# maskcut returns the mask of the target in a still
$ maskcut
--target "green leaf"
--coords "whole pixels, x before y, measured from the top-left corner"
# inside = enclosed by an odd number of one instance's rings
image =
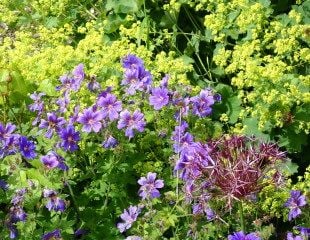
[[[290,161],[292,160],[289,160],[280,164],[280,169],[284,172],[285,172],[289,175],[294,175],[292,174],[298,173],[298,168],[299,168],[297,164],[292,162]]]
[[[258,122],[257,118],[246,118],[245,120],[244,118],[243,125],[245,125],[246,126],[245,131],[244,131],[246,135],[253,136],[253,135],[257,137],[262,139],[263,140],[268,141],[270,140],[270,136],[269,135],[264,133],[258,129]]]
[[[107,0],[105,7],[107,11],[112,11],[112,10],[116,13],[133,13],[138,12],[139,9],[141,5],[141,2],[137,0]]]
[[[41,185],[49,188],[54,188],[54,185],[43,175],[36,169],[28,169],[27,172],[28,179],[34,179],[38,181]]]
[[[237,96],[233,96],[227,99],[227,101],[226,106],[227,104],[228,109],[229,123],[231,123],[232,124],[237,122],[239,115],[240,112],[242,108],[240,106],[242,102],[241,101]]]

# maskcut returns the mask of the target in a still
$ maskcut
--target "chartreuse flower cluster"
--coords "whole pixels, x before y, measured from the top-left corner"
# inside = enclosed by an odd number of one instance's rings
[[[270,1],[251,1],[236,0],[232,1],[222,1],[215,3],[210,3],[207,8],[210,12],[205,18],[205,28],[211,33],[210,38],[217,43],[213,60],[216,65],[232,78],[231,83],[241,91],[245,90],[246,94],[239,95],[243,102],[252,106],[247,111],[247,115],[258,118],[259,129],[265,130],[273,126],[281,128],[292,125],[295,131],[309,133],[309,122],[305,121],[300,115],[306,108],[309,103],[309,78],[303,69],[309,62],[309,46],[303,44],[309,37],[306,32],[307,27],[303,13],[303,7],[294,6],[288,14],[283,14],[275,17],[271,16],[273,11]],[[229,38],[235,40],[233,45],[229,45]],[[292,115],[292,119],[287,118]]]

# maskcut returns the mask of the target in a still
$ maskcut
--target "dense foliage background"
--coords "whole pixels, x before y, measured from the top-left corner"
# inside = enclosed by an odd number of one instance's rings
[[[56,0],[0,0],[0,148],[0,238],[42,239],[125,239],[132,235],[146,239],[228,239],[238,239],[234,232],[254,233],[249,239],[294,239],[290,232],[306,239],[310,225],[308,200],[310,196],[309,146],[310,114],[309,72],[310,52],[310,1],[230,0],[163,1],[149,0],[88,1]],[[148,173],[155,173],[164,186],[157,182],[158,191],[140,199],[143,185],[141,177],[152,178]],[[100,129],[86,130],[83,117],[90,114],[99,114]],[[242,193],[235,191],[236,186],[222,184],[233,179],[243,180]],[[131,222],[126,231],[120,231],[119,222]],[[58,128],[50,123],[53,113],[58,117]],[[130,206],[131,221],[121,213]],[[135,127],[125,119],[131,114],[133,122],[141,120]],[[108,103],[114,105],[116,113],[109,112]],[[52,136],[46,135],[46,128],[54,129]],[[206,190],[211,181],[214,187]]]

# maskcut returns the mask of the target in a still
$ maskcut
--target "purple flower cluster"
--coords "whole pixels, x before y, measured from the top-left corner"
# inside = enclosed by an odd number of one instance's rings
[[[53,190],[45,189],[43,191],[43,195],[47,200],[47,204],[45,205],[48,210],[51,211],[53,210],[57,212],[58,211],[62,212],[65,211],[66,206],[65,201],[60,198],[57,196],[57,192]]]
[[[290,198],[286,201],[285,206],[289,208],[290,210],[288,217],[288,218],[290,222],[293,218],[294,219],[299,216],[302,212],[300,208],[301,207],[305,206],[307,203],[306,198],[304,195],[303,196],[299,190],[292,190],[290,193]]]
[[[25,222],[27,218],[27,215],[23,209],[23,205],[26,192],[26,190],[27,189],[23,188],[15,191],[15,194],[12,199],[11,202],[13,205],[10,209],[9,215],[9,219],[6,221],[6,225],[10,232],[10,238],[13,239],[17,238],[18,236],[18,231],[16,227],[16,223],[21,222]]]
[[[84,66],[83,64],[78,64],[80,65],[76,66],[74,70],[70,74],[66,74],[60,77],[60,80],[62,84],[60,86],[56,87],[56,90],[61,91],[67,92],[73,90],[73,91],[77,91],[80,89],[82,81],[83,81],[85,77]]]
[[[142,197],[142,200],[147,199],[151,199],[160,197],[160,193],[158,190],[159,188],[163,188],[164,186],[164,181],[162,180],[155,180],[157,174],[155,173],[149,172],[147,175],[147,177],[142,177],[138,180],[138,184],[141,185],[141,186],[138,192],[139,196]]]
[[[132,224],[137,220],[137,218],[141,211],[141,208],[137,206],[130,206],[129,208],[124,210],[120,217],[120,218],[124,221],[117,224],[117,227],[121,233],[124,232],[130,228],[131,228]]]
[[[123,66],[125,70],[124,75],[124,77],[121,83],[121,85],[126,86],[126,93],[130,95],[134,95],[137,91],[149,91],[150,87],[152,83],[152,76],[149,71],[145,69],[143,61],[138,57],[134,55],[129,54],[124,58],[122,60]]]

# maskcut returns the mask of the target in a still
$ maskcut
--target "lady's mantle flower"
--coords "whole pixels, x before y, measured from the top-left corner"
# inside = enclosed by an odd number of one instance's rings
[[[117,101],[117,99],[115,95],[108,93],[103,97],[103,96],[98,99],[97,105],[100,107],[102,107],[102,112],[103,118],[109,117],[110,121],[116,120],[117,119],[119,115],[118,112],[120,112],[122,110],[122,106],[121,101]]]
[[[121,233],[129,229],[135,221],[136,221],[139,214],[141,210],[139,207],[135,206],[130,206],[127,211],[127,209],[123,210],[125,211],[121,214],[120,218],[124,221],[117,224],[117,227]]]
[[[26,159],[31,159],[35,158],[37,154],[36,155],[35,148],[36,148],[34,143],[33,142],[28,140],[27,137],[23,136],[22,135],[19,139],[19,145],[20,151],[23,157],[28,158]]]
[[[86,109],[81,116],[78,117],[77,121],[83,125],[82,131],[86,132],[90,133],[89,132],[93,131],[97,133],[98,132],[99,132],[102,127],[102,123],[100,122],[103,118],[103,115],[101,111],[97,111],[93,109],[95,108],[89,107],[91,108]]]
[[[80,135],[78,131],[77,133],[74,128],[74,126],[70,125],[60,131],[60,136],[62,140],[61,144],[60,145],[64,150],[73,152],[74,151],[78,149],[78,147],[77,143],[80,139]]]
[[[45,198],[49,198],[47,204],[45,205],[48,210],[51,211],[53,210],[57,212],[58,211],[63,212],[65,210],[66,206],[65,201],[61,199],[57,196],[57,192],[53,191],[55,190],[44,189],[43,191],[43,195]]]
[[[54,240],[58,239],[61,239],[61,233],[59,229],[54,229],[56,230],[47,233],[42,236],[42,240],[49,240],[56,239]]]
[[[157,88],[152,89],[152,95],[149,97],[150,105],[154,106],[154,108],[155,110],[159,110],[163,107],[169,103],[169,99],[168,90],[165,88],[161,87],[157,87]]]
[[[261,238],[255,233],[250,233],[246,235],[246,234],[241,231],[239,232],[237,232],[232,235],[230,235],[228,236],[228,240],[260,240]]]
[[[301,214],[301,210],[299,207],[305,206],[307,204],[306,199],[307,198],[303,195],[301,193],[299,190],[292,190],[290,193],[290,197],[285,204],[285,206],[289,208],[290,210],[288,217],[289,221],[290,221],[295,218]]]
[[[143,132],[146,124],[143,113],[140,112],[140,110],[137,110],[131,115],[129,111],[126,109],[120,113],[120,119],[117,126],[118,129],[121,129],[126,127],[125,136],[129,137],[129,139],[133,137],[134,136],[134,132],[133,130],[135,129],[140,132]]]
[[[62,125],[64,125],[66,121],[65,120],[63,117],[56,117],[58,116],[54,113],[47,113],[47,120],[41,119],[41,124],[40,122],[39,128],[46,128],[47,130],[46,134],[44,135],[48,138],[51,138],[54,132],[59,132],[60,128],[61,130]]]
[[[64,159],[60,156],[54,152],[52,151],[46,155],[41,157],[41,161],[45,166],[48,169],[52,169],[56,167],[58,167],[60,169],[65,171],[68,170],[68,166],[64,163]]]
[[[162,180],[155,180],[157,174],[155,173],[149,172],[147,175],[147,177],[141,177],[138,181],[139,185],[141,185],[141,186],[138,192],[140,197],[142,197],[143,200],[147,198],[147,199],[151,199],[156,198],[160,196],[160,192],[156,189],[161,188],[165,187],[164,186],[164,181]]]

